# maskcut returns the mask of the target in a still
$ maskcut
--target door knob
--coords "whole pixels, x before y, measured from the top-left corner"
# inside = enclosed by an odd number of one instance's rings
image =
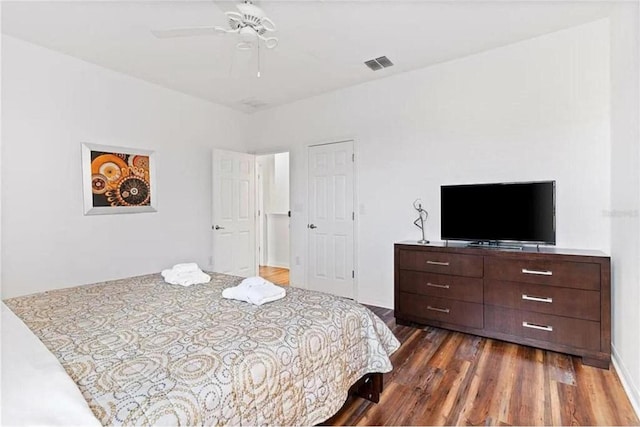
[[[218,225],[215,225],[213,228],[216,230],[224,229],[225,228]]]
[[[308,227],[308,228],[312,229],[316,229],[317,227],[317,226],[313,224],[309,224]]]

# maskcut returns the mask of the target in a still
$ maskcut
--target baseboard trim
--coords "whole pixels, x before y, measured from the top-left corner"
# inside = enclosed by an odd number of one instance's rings
[[[362,304],[381,308],[388,309],[394,309],[393,305],[391,306],[390,306],[386,303],[374,299],[366,298],[358,298],[354,299],[359,303]]]
[[[633,381],[628,370],[619,355],[614,345],[612,345],[612,363],[616,371],[624,389],[638,418],[640,418],[640,391],[637,385]]]
[[[272,261],[274,262],[269,261],[271,262],[267,262],[264,266],[281,268],[290,269],[290,267],[288,263],[284,262],[278,262]]]

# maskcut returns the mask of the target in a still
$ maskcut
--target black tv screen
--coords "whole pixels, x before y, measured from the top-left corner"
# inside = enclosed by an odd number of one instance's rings
[[[441,239],[446,240],[458,240],[488,242],[497,241],[510,241],[555,244],[555,181],[538,182],[504,183],[441,186]]]

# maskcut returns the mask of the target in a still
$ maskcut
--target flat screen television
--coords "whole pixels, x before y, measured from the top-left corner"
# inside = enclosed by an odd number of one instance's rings
[[[446,240],[460,240],[482,243],[513,242],[547,244],[555,245],[555,181],[545,181],[541,182],[497,183],[441,186],[441,239]]]

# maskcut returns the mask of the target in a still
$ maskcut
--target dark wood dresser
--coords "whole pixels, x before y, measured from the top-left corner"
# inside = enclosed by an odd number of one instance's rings
[[[395,243],[395,320],[401,324],[419,323],[580,356],[585,364],[608,369],[610,361],[610,258],[603,253],[596,251],[567,250],[547,247],[513,250],[470,248],[460,244],[437,244],[423,245],[409,242]]]

